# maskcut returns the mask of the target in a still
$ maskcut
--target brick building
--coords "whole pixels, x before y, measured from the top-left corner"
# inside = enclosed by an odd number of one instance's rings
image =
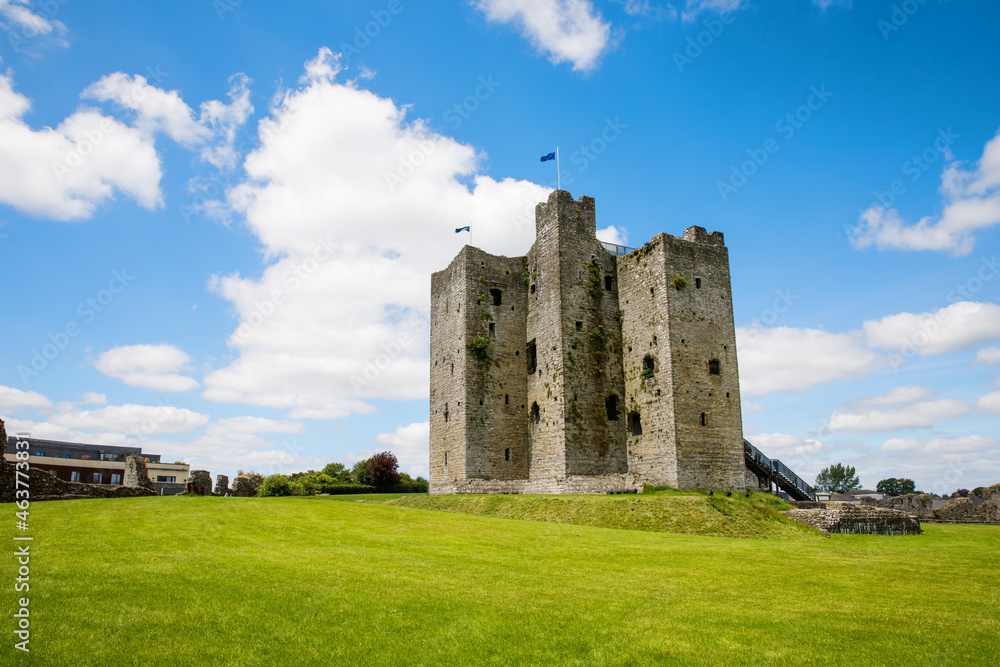
[[[536,207],[536,241],[525,257],[498,257],[466,245],[446,270],[433,274],[431,298],[430,493],[589,493],[636,489],[644,483],[682,488],[745,489],[746,479],[728,253],[721,233],[690,226],[680,238],[661,233],[637,251],[597,241],[594,199],[556,191]]]
[[[15,461],[17,440],[29,442],[29,463],[31,468],[48,471],[60,480],[114,486],[123,485],[126,455],[133,454],[144,457],[149,476],[157,495],[175,495],[185,490],[190,470],[189,463],[162,463],[159,455],[142,453],[141,448],[74,443],[33,438],[9,436],[5,453],[6,460]]]

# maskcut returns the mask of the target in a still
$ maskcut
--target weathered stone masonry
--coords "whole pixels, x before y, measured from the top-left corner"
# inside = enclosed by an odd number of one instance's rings
[[[630,255],[615,258],[597,241],[594,199],[557,191],[536,208],[536,242],[525,257],[497,257],[466,245],[447,269],[432,275],[431,317],[430,472],[431,493],[585,493],[635,489],[646,483],[684,488],[743,489],[745,485],[737,366],[728,259],[722,235],[692,226],[680,239],[662,233]]]

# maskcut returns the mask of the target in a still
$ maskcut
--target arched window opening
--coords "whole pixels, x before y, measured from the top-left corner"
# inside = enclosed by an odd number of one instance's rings
[[[540,422],[540,409],[537,401],[532,403],[531,410],[531,421],[536,424]]]

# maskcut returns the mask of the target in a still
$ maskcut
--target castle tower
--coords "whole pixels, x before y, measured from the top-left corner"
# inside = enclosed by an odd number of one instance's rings
[[[735,490],[744,488],[743,438],[728,253],[721,232],[706,233],[702,227],[690,227],[681,239],[661,233],[640,249],[618,260],[623,313],[624,355],[629,434],[629,468],[647,482],[683,489],[706,488]]]
[[[742,489],[744,484],[741,422],[727,251],[720,234],[690,227],[682,240],[662,233],[643,248],[616,259],[596,238],[595,200],[557,190],[536,207],[536,241],[525,258],[497,257],[466,245],[447,269],[432,276],[431,318],[430,471],[431,493],[585,493],[635,489],[645,482],[687,488]]]
[[[529,288],[526,330],[528,363],[527,400],[530,407],[528,437],[532,454],[531,479],[538,481],[627,472],[624,423],[618,406],[624,393],[615,260],[596,239],[595,201],[587,196],[575,201],[568,192],[557,191],[536,208],[536,242],[528,254]]]

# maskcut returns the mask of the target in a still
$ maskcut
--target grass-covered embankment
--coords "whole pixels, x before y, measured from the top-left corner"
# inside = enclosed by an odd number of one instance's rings
[[[1000,526],[929,525],[920,537],[839,536],[813,540],[741,540],[500,519],[312,497],[263,498],[153,497],[32,503],[31,508],[31,655],[13,651],[13,618],[17,561],[12,545],[0,564],[6,591],[0,598],[8,643],[0,653],[3,665],[282,665],[533,665],[764,664],[940,665],[991,664],[1000,652]],[[15,532],[13,506],[6,505],[11,515],[0,536],[10,546]]]
[[[723,537],[799,539],[818,539],[821,535],[817,531],[789,520],[779,510],[792,509],[779,499],[764,493],[751,493],[749,499],[738,493],[729,498],[719,493],[711,496],[695,492],[657,491],[638,495],[458,495],[438,496],[412,495],[386,501],[390,505],[498,518],[540,521],[599,527]]]

